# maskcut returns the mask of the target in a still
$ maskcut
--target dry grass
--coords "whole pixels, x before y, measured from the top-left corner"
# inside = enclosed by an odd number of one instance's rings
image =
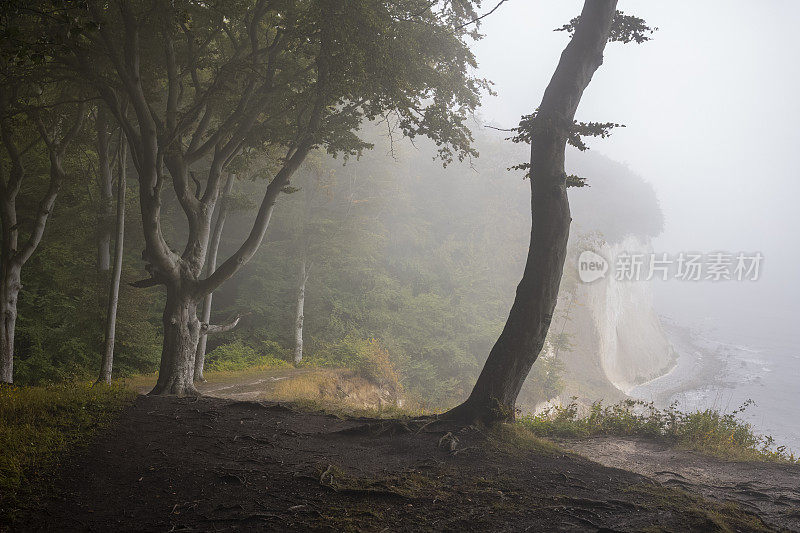
[[[318,401],[322,402],[331,400],[336,397],[336,387],[340,377],[340,372],[332,369],[322,369],[312,372],[295,375],[276,383],[270,394],[269,400],[289,402],[308,401]]]
[[[231,385],[242,382],[246,382],[257,378],[283,375],[294,370],[289,366],[280,367],[269,365],[264,366],[255,366],[240,370],[212,371],[205,372],[206,386],[213,385]],[[126,387],[139,393],[145,394],[156,385],[159,373],[155,373],[138,375],[126,378],[122,381]]]
[[[385,390],[351,370],[339,369],[317,369],[290,376],[276,383],[273,389],[263,396],[266,400],[293,403],[306,410],[321,411],[339,416],[355,416],[375,418],[409,418],[424,414],[418,406],[402,402]]]

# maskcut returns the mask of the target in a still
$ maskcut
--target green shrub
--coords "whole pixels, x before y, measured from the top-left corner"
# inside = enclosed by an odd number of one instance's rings
[[[750,424],[736,417],[751,404],[750,400],[738,409],[727,414],[712,410],[699,411],[688,413],[678,411],[674,403],[666,409],[658,409],[652,403],[636,400],[627,400],[615,405],[603,406],[601,402],[593,404],[586,415],[580,415],[578,403],[573,402],[565,406],[555,406],[538,415],[520,417],[518,423],[538,436],[565,437],[587,437],[596,435],[639,436],[669,441],[699,451],[727,459],[742,460],[768,460],[796,463],[800,460],[783,446],[775,447],[773,438],[757,435]]]
[[[47,471],[62,453],[72,447],[86,442],[99,429],[108,425],[134,396],[134,392],[120,384],[93,386],[87,383],[63,383],[58,385],[31,387],[0,386],[0,472],[0,506],[6,509],[14,506],[24,490],[31,488],[43,473]]]
[[[273,341],[263,341],[261,350],[257,350],[241,341],[237,341],[219,346],[206,355],[205,369],[209,371],[236,371],[254,368],[261,368],[287,366],[288,352]]]
[[[349,368],[365,379],[379,386],[396,392],[400,390],[399,376],[391,360],[388,352],[376,338],[363,339],[353,335],[349,335],[336,342],[321,347],[307,362],[317,366],[343,368]]]

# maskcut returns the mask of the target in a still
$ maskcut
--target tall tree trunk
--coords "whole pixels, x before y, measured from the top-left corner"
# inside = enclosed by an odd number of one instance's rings
[[[111,259],[110,248],[112,233],[112,224],[113,214],[112,210],[113,194],[113,181],[109,148],[109,142],[110,134],[107,114],[101,105],[96,118],[98,161],[99,170],[98,175],[99,202],[100,201],[97,220],[97,267],[99,272],[108,272],[111,267]]]
[[[24,243],[20,247],[16,200],[26,174],[22,160],[22,155],[13,138],[11,125],[8,121],[8,102],[0,97],[0,137],[11,162],[8,180],[0,174],[0,219],[2,223],[2,240],[0,261],[0,322],[0,383],[13,383],[14,344],[18,297],[21,286],[21,269],[35,252],[41,242],[46,225],[65,177],[63,161],[67,148],[79,133],[86,115],[86,102],[79,104],[74,122],[62,138],[56,139],[48,130],[36,111],[29,113],[48,151],[49,161],[49,181],[47,189],[39,202],[30,233]]]
[[[118,159],[118,171],[116,217],[116,234],[113,271],[109,289],[109,295],[106,318],[105,343],[101,370],[97,381],[111,382],[114,352],[116,323],[120,284],[123,262],[123,253],[125,225],[126,171],[126,150],[124,134],[120,134],[120,139]]]
[[[17,316],[17,307],[18,295],[21,288],[21,265],[14,260],[17,254],[19,229],[18,228],[16,208],[16,196],[21,183],[23,172],[19,159],[15,158],[18,164],[16,169],[12,168],[12,176],[8,183],[0,175],[0,191],[2,195],[0,199],[0,217],[2,221],[2,238],[0,260],[0,383],[13,383],[13,371],[15,328]],[[3,137],[8,143],[7,130],[7,125],[3,124]],[[9,145],[11,149],[10,153],[15,154],[13,145]]]
[[[530,178],[532,218],[531,238],[526,266],[504,329],[493,348],[470,396],[465,402],[448,412],[445,416],[466,421],[490,423],[514,418],[516,400],[523,384],[544,343],[554,312],[565,259],[571,219],[566,189],[565,148],[579,102],[594,73],[603,62],[603,52],[610,35],[617,0],[586,0],[581,17],[571,41],[564,51],[533,122]]]
[[[14,348],[15,328],[17,316],[17,303],[19,291],[21,287],[20,278],[20,267],[14,264],[4,264],[2,270],[2,279],[0,279],[0,318],[1,322],[0,327],[0,383],[13,383],[13,370]]]
[[[302,361],[303,353],[303,335],[304,313],[305,290],[308,277],[305,249],[303,251],[302,256],[300,261],[296,309],[295,332],[294,363],[296,365]]]
[[[199,395],[194,385],[194,366],[195,356],[200,335],[200,323],[197,316],[197,309],[198,301],[196,297],[181,290],[180,283],[170,283],[167,287],[167,297],[162,320],[164,331],[164,336],[159,374],[157,383],[150,395],[167,395],[190,396]]]
[[[229,174],[225,187],[221,201],[219,211],[212,235],[209,245],[207,264],[207,276],[212,274],[216,270],[218,251],[228,208],[229,199],[235,179],[235,174]],[[207,332],[201,332],[196,353],[194,367],[194,380],[200,382],[205,381],[204,376],[204,368],[207,340]],[[204,298],[201,318],[201,322],[207,325],[210,321],[213,295],[213,290]]]

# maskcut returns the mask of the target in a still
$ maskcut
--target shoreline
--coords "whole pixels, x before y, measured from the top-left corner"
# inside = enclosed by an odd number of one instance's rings
[[[704,342],[700,334],[689,327],[679,325],[670,320],[663,320],[663,327],[666,335],[676,354],[676,358],[673,365],[666,373],[631,388],[628,395],[634,398],[653,402],[660,407],[667,407],[676,395],[718,384],[724,376],[727,363],[721,356],[719,346],[715,349]]]

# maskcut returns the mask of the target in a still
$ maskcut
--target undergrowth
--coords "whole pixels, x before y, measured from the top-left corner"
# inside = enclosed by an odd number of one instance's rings
[[[247,370],[254,370],[278,367],[286,367],[291,366],[287,362],[288,352],[273,342],[263,342],[262,350],[257,350],[240,341],[236,341],[231,343],[222,345],[209,352],[206,356],[205,370],[211,372],[231,372]]]
[[[121,384],[112,385],[68,382],[56,385],[26,387],[0,386],[0,518],[17,505],[24,490],[32,488],[57,462],[65,451],[88,442],[91,436],[114,420],[124,406],[134,398],[135,393]]]
[[[352,370],[346,369],[316,368],[306,366],[299,372],[276,383],[264,397],[272,401],[289,402],[307,411],[320,411],[340,417],[393,418],[411,418],[422,415],[423,411],[415,402],[403,401],[391,390],[382,389]]]
[[[538,436],[579,438],[600,435],[627,436],[641,436],[665,441],[725,459],[743,461],[768,461],[798,463],[800,459],[784,446],[776,446],[772,437],[757,435],[750,424],[736,417],[753,403],[749,401],[729,414],[708,410],[685,413],[678,410],[675,404],[665,409],[656,408],[654,404],[638,400],[626,400],[615,405],[605,406],[600,402],[593,404],[587,414],[580,414],[578,405],[575,401],[565,406],[555,406],[540,414],[520,417],[518,423]]]

